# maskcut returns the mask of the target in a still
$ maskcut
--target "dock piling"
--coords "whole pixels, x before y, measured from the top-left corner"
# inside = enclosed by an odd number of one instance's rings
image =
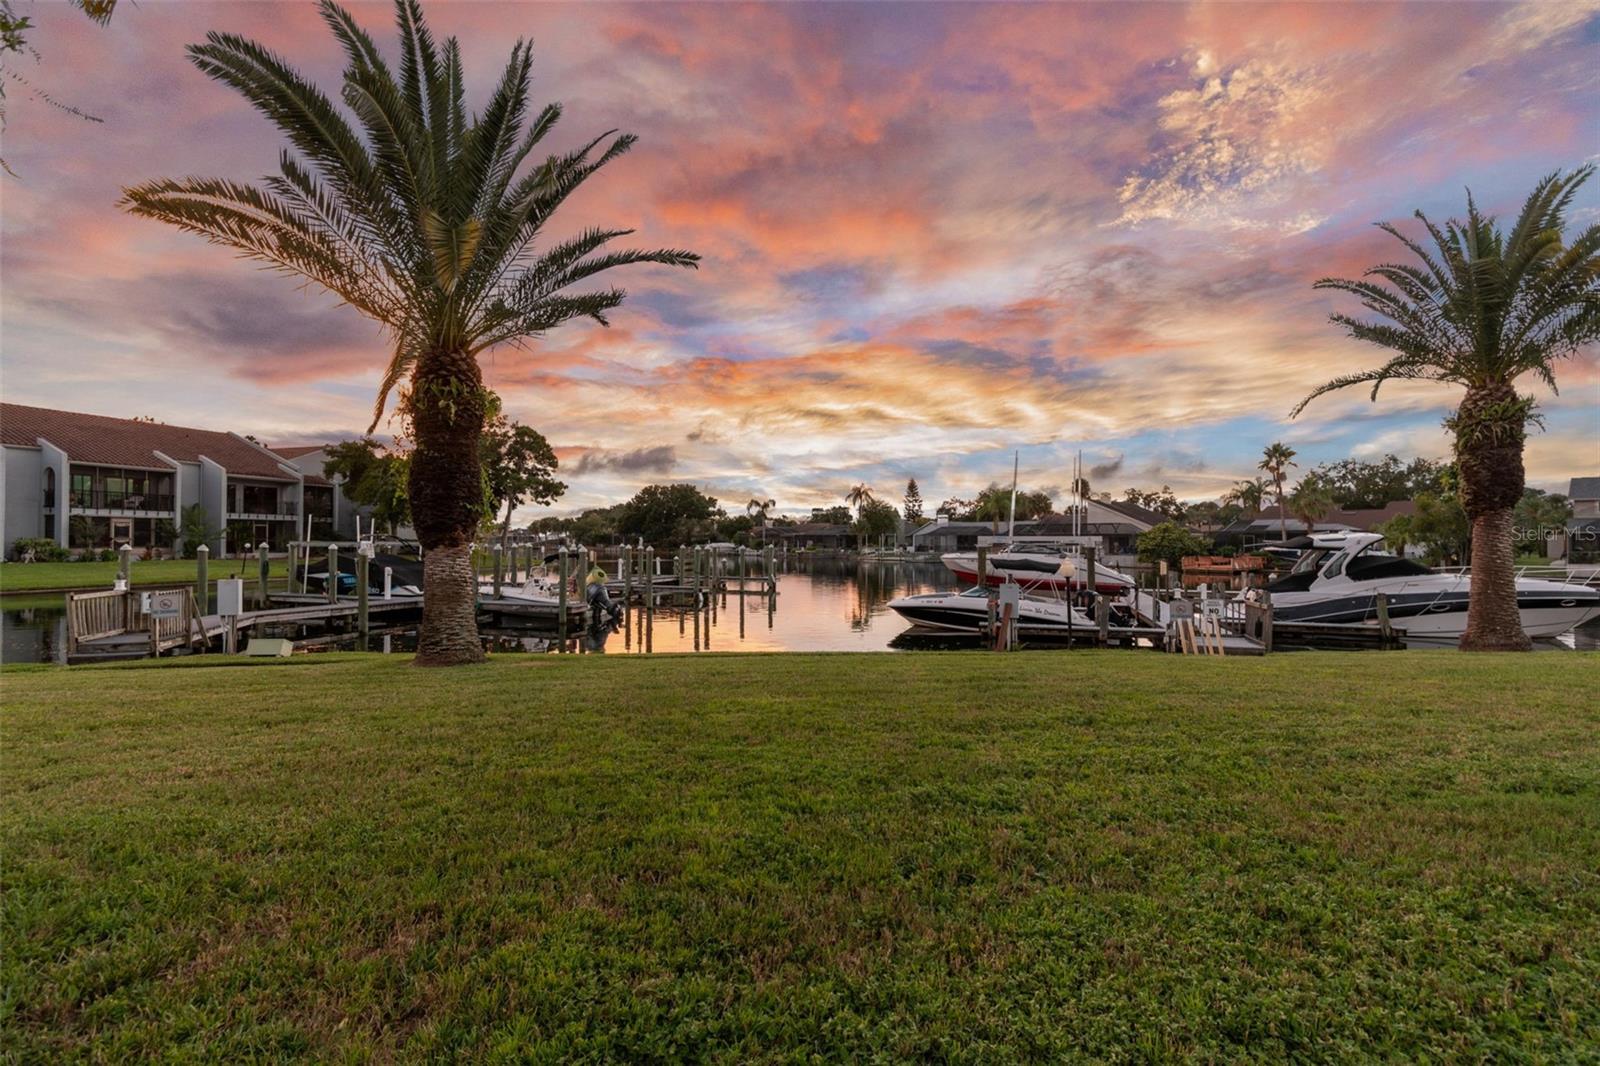
[[[331,604],[337,603],[339,579],[338,562],[338,546],[330,542],[327,553],[327,579],[326,584],[327,602]]]
[[[647,547],[645,551],[646,611],[645,649],[647,653],[653,651],[653,621],[656,591],[655,586],[655,571],[657,563],[653,547]]]
[[[196,572],[195,593],[197,601],[202,608],[208,603],[209,593],[209,580],[208,571],[209,549],[206,545],[200,544],[196,551]]]
[[[258,607],[265,609],[268,605],[268,588],[270,568],[268,544],[264,541],[257,546],[258,578],[258,588],[257,597]]]
[[[356,557],[357,609],[358,630],[360,641],[360,650],[364,652],[368,650],[369,627],[369,596],[368,577],[370,560],[365,552],[359,552]]]
[[[566,653],[568,619],[568,583],[569,563],[567,550],[564,545],[558,552],[558,575],[559,579],[557,631],[558,635],[558,652]]]
[[[493,592],[494,598],[498,599],[502,597],[503,569],[502,550],[497,546],[493,551]]]

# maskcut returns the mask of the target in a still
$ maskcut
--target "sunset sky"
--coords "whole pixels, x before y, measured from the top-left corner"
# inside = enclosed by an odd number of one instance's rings
[[[567,148],[614,126],[640,134],[641,145],[564,206],[555,237],[586,225],[635,226],[638,245],[688,247],[706,257],[698,273],[640,266],[617,277],[632,295],[608,328],[573,324],[531,347],[487,355],[485,373],[512,413],[556,445],[570,489],[558,511],[617,501],[648,481],[696,481],[734,511],[759,493],[791,513],[834,503],[857,481],[896,501],[909,474],[931,504],[1007,478],[1019,447],[1024,485],[1059,489],[1079,448],[1096,491],[1171,485],[1182,497],[1213,497],[1252,470],[1263,444],[1282,438],[1300,451],[1302,467],[1347,456],[1446,454],[1440,422],[1455,392],[1394,386],[1374,406],[1360,390],[1320,401],[1293,423],[1286,413],[1315,384],[1383,357],[1341,337],[1326,316],[1345,299],[1310,289],[1319,275],[1352,275],[1401,251],[1370,223],[1460,212],[1469,185],[1482,205],[1506,217],[1540,176],[1600,154],[1600,4],[788,4],[784,6],[428,3],[435,34],[461,38],[473,102],[483,101],[518,35],[535,41],[535,102],[564,102],[554,147]],[[190,173],[251,180],[275,169],[281,138],[246,102],[189,66],[182,48],[213,29],[254,36],[331,89],[342,64],[311,3],[125,3],[104,29],[63,5],[17,0],[42,59],[18,69],[55,97],[104,119],[90,124],[12,88],[3,155],[18,177],[3,177],[3,391],[9,401],[236,430],[275,444],[320,443],[362,430],[387,353],[384,337],[355,311],[198,240],[115,209],[121,185]],[[1536,384],[1548,425],[1528,446],[1530,482],[1562,491],[1569,476],[1600,473],[1600,354],[1563,365],[1559,398]],[[360,2],[349,7],[392,48],[392,8]],[[1600,217],[1600,179],[1578,202],[1580,226]]]

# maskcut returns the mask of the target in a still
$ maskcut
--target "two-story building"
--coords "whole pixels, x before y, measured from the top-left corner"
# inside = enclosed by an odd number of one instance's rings
[[[1565,533],[1567,566],[1577,568],[1600,568],[1600,476],[1571,478],[1568,494],[1573,513],[1566,525]]]
[[[211,551],[221,555],[264,543],[277,552],[302,533],[305,507],[336,509],[339,494],[325,478],[303,472],[272,451],[238,434],[7,403],[0,405],[0,519],[6,553],[18,539],[47,538],[72,551],[99,550],[129,544],[140,550],[178,552],[185,522],[202,530]]]

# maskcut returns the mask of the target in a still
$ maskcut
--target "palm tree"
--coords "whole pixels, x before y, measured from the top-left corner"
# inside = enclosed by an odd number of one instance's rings
[[[1516,379],[1531,372],[1555,391],[1555,363],[1600,339],[1600,225],[1592,224],[1564,243],[1567,214],[1577,189],[1595,172],[1589,164],[1566,175],[1556,172],[1537,183],[1509,233],[1479,211],[1469,191],[1466,221],[1450,220],[1441,227],[1415,212],[1435,246],[1430,251],[1386,222],[1379,227],[1400,241],[1418,263],[1377,265],[1364,273],[1369,280],[1321,279],[1315,286],[1352,293],[1381,320],[1369,322],[1338,313],[1330,317],[1351,336],[1395,352],[1383,366],[1336,378],[1311,393],[1291,413],[1296,416],[1318,395],[1370,381],[1374,400],[1382,383],[1391,379],[1448,382],[1466,389],[1461,405],[1444,425],[1453,433],[1462,503],[1471,525],[1473,571],[1467,625],[1459,647],[1470,650],[1527,650],[1532,646],[1521,628],[1513,568],[1512,512],[1524,489],[1523,448],[1529,421],[1538,422],[1534,399],[1516,392]]]
[[[1275,486],[1280,514],[1280,539],[1287,540],[1285,486],[1285,480],[1288,469],[1296,465],[1292,460],[1297,453],[1283,442],[1274,442],[1264,450],[1263,457],[1258,466],[1270,476]]]
[[[748,501],[746,509],[749,516],[761,523],[762,533],[762,543],[765,544],[765,524],[769,510],[776,505],[775,499],[752,498]]]
[[[858,483],[849,490],[845,497],[848,504],[856,509],[856,521],[858,526],[861,518],[861,511],[864,504],[874,499],[874,495],[871,489],[863,483]],[[861,538],[858,533],[858,543]]]
[[[292,147],[281,156],[280,172],[253,186],[218,178],[159,180],[126,189],[122,206],[136,214],[157,218],[322,286],[386,328],[394,348],[380,386],[373,421],[375,427],[391,392],[400,387],[399,411],[415,444],[409,478],[411,507],[424,558],[424,614],[416,661],[424,665],[480,661],[471,544],[485,505],[478,445],[493,398],[482,382],[478,356],[500,344],[521,345],[576,317],[607,324],[606,314],[625,299],[619,288],[568,294],[567,287],[614,267],[644,262],[693,267],[699,258],[688,251],[602,250],[629,229],[587,229],[562,242],[539,245],[540,232],[557,208],[589,177],[633,147],[635,137],[613,131],[524,171],[523,165],[562,115],[551,103],[527,121],[532,46],[519,39],[484,109],[468,120],[460,52],[453,37],[437,48],[416,0],[396,0],[401,53],[398,72],[392,72],[366,32],[339,6],[323,0],[320,13],[347,57],[341,95],[356,121],[266,48],[235,35],[212,33],[188,53],[205,74],[237,90],[280,129]]]
[[[1239,480],[1222,498],[1222,502],[1236,504],[1254,516],[1260,514],[1265,498],[1266,482],[1259,478]]]
[[[1322,520],[1335,505],[1331,494],[1317,478],[1308,476],[1300,481],[1288,498],[1288,510],[1305,525],[1307,534],[1311,532],[1316,522]]]

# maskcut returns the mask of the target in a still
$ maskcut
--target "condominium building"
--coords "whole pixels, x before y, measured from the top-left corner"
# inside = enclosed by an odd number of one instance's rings
[[[191,534],[199,529],[214,554],[236,553],[266,542],[273,551],[285,550],[289,541],[304,535],[309,514],[314,538],[324,538],[343,528],[341,512],[351,507],[333,483],[240,434],[6,403],[0,405],[0,520],[7,554],[18,539],[46,538],[69,550],[96,550],[128,544],[145,551],[178,552],[187,522]]]

